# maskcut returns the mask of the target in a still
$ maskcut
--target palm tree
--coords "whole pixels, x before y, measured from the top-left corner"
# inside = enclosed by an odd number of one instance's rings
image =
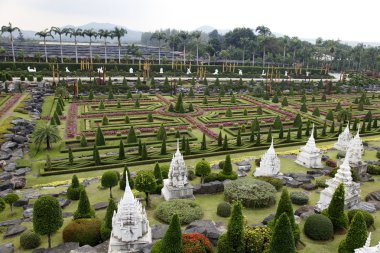
[[[264,26],[258,26],[255,31],[259,33],[259,39],[263,47],[263,68],[265,65],[265,57],[266,51],[265,53],[266,48],[266,44],[269,36],[272,34],[269,28]]]
[[[134,45],[136,44],[131,44],[133,45],[128,45],[127,48],[127,53],[128,53],[134,56],[132,60],[132,64],[134,64],[136,53],[139,50],[137,46]]]
[[[2,26],[1,29],[1,35],[6,32],[8,32],[10,34],[10,38],[11,46],[12,50],[13,62],[16,62],[15,54],[14,49],[14,41],[13,32],[16,31],[21,32],[19,28],[17,27],[13,27],[10,21],[8,26]]]
[[[174,59],[175,49],[177,45],[178,45],[180,41],[178,40],[180,40],[178,35],[176,34],[172,34],[166,39],[166,42],[170,43],[169,44],[169,46],[172,50],[172,69],[174,65]]]
[[[71,28],[69,28],[65,30],[65,34],[67,37],[68,33],[70,36],[71,37],[69,38],[74,37],[75,48],[75,52],[76,62],[78,65],[78,59],[77,42],[77,38],[78,36],[82,36],[82,37],[84,36],[83,33],[82,29],[78,28],[77,29]]]
[[[293,63],[295,63],[296,54],[297,50],[301,47],[301,42],[298,37],[292,37],[290,42],[291,46],[291,48],[293,51]]]
[[[199,56],[198,58],[199,54],[198,55],[199,47],[199,40],[201,36],[201,31],[195,31],[191,34],[196,40],[196,62],[198,66],[199,64]]]
[[[285,67],[286,55],[286,49],[290,39],[289,37],[285,35],[285,36],[282,37],[283,49],[283,68]]]
[[[105,52],[105,62],[107,65],[107,37],[113,38],[113,33],[110,31],[102,29],[101,28],[98,32],[99,37],[102,38],[102,37],[104,38]]]
[[[35,35],[40,37],[43,38],[44,42],[45,58],[46,62],[48,62],[47,51],[46,43],[46,39],[47,37],[51,37],[54,38],[52,34],[51,36],[51,31],[50,31],[47,29],[44,30],[36,33]]]
[[[184,48],[183,51],[183,61],[185,65],[186,63],[186,45],[190,37],[189,33],[185,31],[180,31],[178,35],[181,40],[182,43]]]
[[[38,127],[37,128],[33,134],[35,144],[37,145],[38,149],[43,142],[46,142],[46,149],[49,150],[51,149],[51,143],[55,143],[61,140],[61,138],[59,135],[59,131],[57,127],[52,125],[42,125]]]
[[[166,33],[165,33],[161,31],[156,31],[156,32],[152,34],[151,38],[150,38],[151,40],[154,39],[158,40],[159,46],[159,64],[160,66],[160,62],[161,56],[160,58],[161,50],[161,41],[166,39]]]
[[[242,65],[244,66],[245,58],[245,54],[246,46],[248,46],[250,41],[251,40],[247,37],[242,37],[244,38],[240,38],[240,43],[243,47],[243,52],[242,57],[243,57],[242,61]]]
[[[62,40],[62,35],[65,34],[66,34],[67,30],[65,29],[61,29],[57,27],[51,27],[50,31],[53,32],[55,33],[53,34],[58,34],[59,36],[60,45],[61,63],[63,63],[63,57]]]
[[[258,47],[258,42],[255,38],[250,40],[248,46],[249,44],[249,49],[252,50],[252,66],[256,65],[255,64],[255,56],[256,50]]]
[[[83,33],[84,35],[89,37],[90,40],[89,41],[90,56],[90,60],[91,64],[93,63],[92,50],[92,37],[96,38],[98,35],[98,34],[95,30],[91,29],[87,29],[83,31]]]
[[[119,65],[121,62],[121,38],[127,34],[127,30],[123,28],[121,28],[115,27],[113,31],[112,32],[114,37],[116,37],[118,41],[118,53]]]

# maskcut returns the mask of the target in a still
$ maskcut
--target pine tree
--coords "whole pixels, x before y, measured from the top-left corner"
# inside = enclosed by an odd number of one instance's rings
[[[283,127],[282,125],[279,131],[279,137],[277,138],[282,139],[284,138]]]
[[[308,109],[307,111],[307,107],[305,103],[303,103],[300,110],[302,112],[307,113]]]
[[[330,128],[330,133],[334,133],[335,131],[335,122],[333,121],[332,120],[332,124]]]
[[[163,124],[162,123],[157,133],[157,138],[158,140],[162,140],[167,138],[166,130]]]
[[[191,151],[189,139],[186,139],[186,143],[185,152],[186,155],[190,155],[191,153]]]
[[[95,212],[90,203],[85,189],[83,189],[80,194],[80,197],[77,210],[76,211],[73,216],[74,221],[75,220],[77,219],[88,218],[94,218],[95,216]]]
[[[94,98],[94,94],[92,90],[90,90],[89,96],[89,100],[93,100]]]
[[[270,126],[268,133],[266,142],[267,141],[269,144],[272,140],[272,128]]]
[[[220,90],[220,94],[219,92],[220,97],[224,97],[225,95],[225,90],[223,85]],[[219,79],[217,79],[218,81],[219,83]]]
[[[363,120],[360,130],[361,135],[363,133],[365,133],[366,127],[365,121]]]
[[[236,103],[236,98],[234,94],[233,94],[231,98],[231,103],[234,103],[232,104]]]
[[[310,121],[308,121],[306,127],[305,132],[305,136],[310,136]]]
[[[193,112],[194,110],[193,105],[190,101],[188,109],[189,112]]]
[[[260,130],[257,135],[256,141],[255,145],[258,146],[261,144],[261,135]]]
[[[221,172],[225,175],[231,175],[233,171],[232,170],[232,163],[230,155],[227,155],[225,159],[224,165],[223,168],[223,172]]]
[[[354,252],[355,250],[364,246],[366,242],[368,235],[367,227],[362,213],[361,212],[357,212],[354,217],[348,230],[346,238],[342,240],[339,246],[339,252],[341,253],[350,252]]]
[[[127,143],[133,143],[137,142],[137,137],[133,126],[131,126],[128,132],[127,137]]]
[[[356,130],[354,131],[358,130],[358,126],[359,120],[357,117],[354,121],[353,125],[352,130]]]
[[[333,195],[330,203],[327,209],[327,211],[326,215],[331,221],[333,225],[335,231],[341,230],[342,229],[346,229],[348,226],[348,218],[344,211],[345,192],[344,185],[340,184],[336,189]]]
[[[333,110],[329,110],[326,116],[326,120],[328,120],[333,121],[334,119],[334,115],[332,111]]]
[[[237,136],[236,143],[237,146],[241,146],[242,144],[241,131],[239,128]]]
[[[302,126],[300,126],[297,131],[297,135],[296,138],[298,139],[302,139]]]
[[[95,165],[99,165],[101,164],[101,160],[100,157],[99,152],[96,145],[95,144],[93,151],[93,160],[95,163]]]
[[[358,109],[358,111],[364,111],[364,106],[363,102],[359,102]]]
[[[288,217],[293,233],[294,243],[295,244],[299,241],[300,237],[300,231],[298,226],[295,222],[293,209],[292,207],[292,203],[288,192],[286,188],[282,190],[282,192],[280,200],[278,204],[276,214],[274,219],[270,225],[273,226],[277,223],[279,218],[280,218],[281,214],[285,213]]]
[[[218,145],[220,148],[223,144],[223,140],[222,133],[220,130],[218,137]]]
[[[257,113],[258,115],[262,115],[263,113],[262,108],[260,105],[257,109]]]
[[[96,141],[95,139],[96,146],[102,146],[106,145],[105,139],[102,131],[100,127],[97,128],[96,137]]]
[[[275,94],[272,100],[273,103],[278,103],[279,101],[277,94]]]
[[[279,216],[278,220],[275,225],[274,230],[270,244],[270,246],[269,253],[295,253],[296,251],[293,234],[292,231],[292,227],[287,214],[283,213]]]
[[[124,145],[122,141],[123,140],[120,140],[119,147],[119,154],[118,159],[121,160],[125,159],[126,158],[125,154]]]
[[[251,128],[255,131],[260,131],[260,124],[257,118],[257,116],[252,123]]]
[[[250,138],[250,142],[253,142],[251,143],[255,142],[255,132],[252,128]]]
[[[171,219],[170,225],[169,226],[162,240],[161,239],[160,251],[158,252],[173,253],[177,253],[181,252],[182,244],[182,235],[181,228],[178,216],[177,214],[174,214]]]
[[[204,105],[208,104],[207,96],[206,95],[203,99],[202,104],[206,104]]]
[[[377,127],[378,129],[378,120],[379,119],[375,118],[373,124],[373,126],[372,127],[376,129]]]
[[[161,150],[160,153],[161,155],[165,155],[167,153],[166,142],[166,138],[162,140]]]
[[[129,124],[130,123],[130,119],[128,115],[126,115],[124,120],[126,124]]]
[[[174,112],[174,107],[172,103],[170,103],[168,110],[170,112]]]
[[[188,96],[190,97],[194,97],[195,96],[194,93],[193,89],[191,86],[189,92]]]
[[[132,99],[133,98],[132,94],[130,90],[128,90],[127,97],[127,99]]]
[[[121,108],[121,104],[119,100],[117,103],[117,108]]]
[[[245,222],[244,221],[244,217],[242,211],[242,207],[241,203],[238,201],[234,203],[232,210],[231,217],[228,224],[227,231],[227,248],[228,246],[227,252],[234,253],[238,253],[245,252],[244,226]]]
[[[99,106],[99,110],[104,110],[105,109],[105,105],[103,101],[104,100],[101,100]]]
[[[201,148],[199,149],[203,150],[207,150],[206,141],[206,136],[204,132],[203,135],[201,144]]]
[[[175,134],[175,138],[178,139],[180,138],[180,133],[178,129]]]
[[[301,103],[306,103],[307,101],[306,95],[303,95],[302,99],[301,97]]]
[[[109,200],[109,201],[104,219],[104,220],[101,226],[101,237],[103,241],[108,240],[110,237],[112,230],[112,218],[115,211],[117,211],[117,206],[115,202],[111,197]]]
[[[181,150],[184,152],[186,148],[186,140],[184,134],[182,137],[181,146]]]
[[[342,107],[340,102],[338,102],[336,106],[335,111],[339,111],[342,110]]]
[[[245,116],[249,115],[248,114],[248,113],[247,109],[244,109],[243,114]]]
[[[60,119],[58,114],[55,110],[54,115],[54,119],[55,125],[61,125]]]
[[[210,92],[208,87],[206,87],[204,92],[204,96],[210,96]]]
[[[312,102],[316,102],[316,100],[314,96],[312,98]],[[317,92],[318,92],[318,91],[317,90]]]
[[[321,98],[321,101],[325,102],[327,99],[325,94],[323,94]]]
[[[147,117],[147,121],[149,122],[153,122],[154,121],[152,113],[149,113]]]
[[[318,107],[315,107],[315,108],[312,114],[314,116],[320,117],[320,112]]]
[[[196,82],[194,77],[192,77],[191,81],[191,85],[194,86],[195,86]]]
[[[322,136],[326,136],[327,124],[327,123],[325,120],[322,131]]]
[[[218,100],[218,104],[221,104],[222,102],[221,97],[219,97]]]
[[[227,135],[225,135],[223,143],[223,150],[228,150],[228,142]]]
[[[281,121],[280,116],[276,116],[275,120],[273,124],[273,128],[279,130],[277,129],[281,129],[282,126],[283,128],[283,125]]]
[[[293,126],[296,127],[300,127],[298,126],[302,125],[302,119],[300,114],[298,113],[295,118],[294,121]]]
[[[107,116],[105,115],[103,115],[102,122],[103,127],[104,126],[109,124],[109,121]]]
[[[177,101],[175,105],[175,109],[174,107],[175,112],[180,113],[185,113],[184,105],[183,102],[182,93],[180,93],[177,99]]]
[[[286,142],[290,142],[291,140],[291,129],[288,129],[287,137],[286,138]]]
[[[87,144],[87,140],[84,134],[81,135],[81,140],[80,141],[81,147],[87,147],[88,143]]]
[[[109,89],[108,98],[109,100],[114,99],[114,97],[112,89],[111,88]]]
[[[140,103],[138,98],[137,100],[136,98],[135,105],[134,104],[135,108],[139,108],[140,107]]]
[[[68,152],[69,165],[73,165],[74,163],[74,158],[73,153],[71,147],[69,147]]]
[[[162,173],[158,162],[157,161],[154,168],[154,172],[153,173],[156,180],[157,185],[162,185],[163,181]]]

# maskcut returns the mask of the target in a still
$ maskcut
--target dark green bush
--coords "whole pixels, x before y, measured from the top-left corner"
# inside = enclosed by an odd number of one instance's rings
[[[223,181],[228,179],[231,180],[236,180],[237,178],[237,173],[233,171],[232,172],[230,175],[225,175],[222,171],[218,173],[211,173],[205,177],[204,182],[206,183],[214,181]]]
[[[275,187],[268,183],[263,181],[250,178],[243,178],[232,182],[226,185],[224,191],[225,200],[231,203],[236,200],[239,200],[246,207],[256,208],[263,207],[267,207],[271,206],[275,204],[275,195],[276,191]]]
[[[27,249],[32,249],[36,248],[41,245],[41,240],[40,235],[39,235],[33,231],[27,231],[23,233],[22,234],[20,238],[20,244],[22,248]]]
[[[337,159],[340,159],[345,157],[346,153],[345,151],[339,151],[336,156]]]
[[[369,212],[362,210],[359,209],[349,210],[348,215],[349,222],[351,225],[351,222],[354,216],[359,212],[362,214],[368,228],[372,227],[374,223],[374,218]]]
[[[23,75],[20,76],[20,81],[25,81],[25,76]]]
[[[369,164],[367,167],[367,172],[372,175],[380,175],[380,167],[379,165]]]
[[[217,251],[220,252],[224,252],[229,248],[228,246],[227,233],[222,234],[218,239],[217,246]]]
[[[27,80],[31,82],[35,80],[34,79],[33,75],[28,75],[27,78]]]
[[[175,200],[161,202],[158,206],[155,211],[155,217],[161,221],[167,223],[169,223],[171,219],[174,214],[178,214],[181,225],[191,223],[192,221],[201,219],[203,217],[203,213],[202,209],[198,204],[191,200],[181,199],[177,199]]]
[[[310,239],[315,240],[328,240],[332,238],[334,234],[333,224],[329,218],[321,214],[314,214],[307,218],[307,219],[304,226],[304,232]]]
[[[41,82],[43,79],[44,78],[40,75],[38,75],[37,78],[37,82]]]
[[[187,173],[188,180],[192,181],[193,180],[196,178],[195,172],[192,170],[188,170],[188,175]]]
[[[160,168],[163,179],[167,179],[168,178],[169,168],[170,170],[170,165],[168,164],[163,164],[165,165],[160,165]]]
[[[259,176],[261,177],[256,177],[256,179],[267,182],[274,186],[278,192],[279,191],[282,189],[283,185],[283,180],[282,180],[278,178],[269,177],[263,176]]]
[[[78,187],[74,187],[71,185],[70,185],[67,190],[67,198],[71,200],[79,200],[80,196],[80,192],[84,189],[83,185],[79,185]]]
[[[326,182],[326,178],[317,178],[315,182],[318,187],[322,188],[326,188],[327,186]]]
[[[101,221],[96,218],[91,218],[89,219],[79,219],[71,221],[64,229],[62,233],[64,242],[78,242],[80,246],[87,245],[94,246],[98,244],[102,241],[101,238],[100,227],[101,229]]]
[[[290,197],[293,204],[300,205],[304,205],[308,204],[309,200],[309,196],[306,193],[302,192],[291,192]]]
[[[221,202],[223,203],[218,204],[217,209],[217,215],[221,217],[229,217],[231,214],[231,207],[230,203],[226,202]]]

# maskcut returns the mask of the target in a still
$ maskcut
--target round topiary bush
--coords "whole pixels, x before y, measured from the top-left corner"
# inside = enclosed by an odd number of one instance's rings
[[[100,230],[101,226],[101,221],[96,218],[92,218],[88,219],[80,219],[74,220],[67,225],[64,229],[62,233],[64,242],[78,242],[80,246],[87,245],[94,246],[102,242]]]
[[[230,203],[226,202],[221,202],[223,203],[218,204],[217,209],[217,215],[221,217],[229,217],[231,214],[231,207]]]
[[[263,176],[259,176],[261,177],[255,177],[256,179],[264,181],[269,183],[275,187],[277,191],[280,191],[282,188],[284,183],[282,179],[271,177]]]
[[[20,238],[20,244],[23,249],[33,249],[39,247],[41,243],[41,239],[39,235],[33,231],[27,231],[23,233],[22,234]]]
[[[359,209],[349,210],[348,215],[349,222],[351,225],[351,222],[354,216],[359,212],[362,214],[367,226],[367,228],[370,228],[374,223],[374,218],[369,212],[362,210]]]
[[[165,223],[169,224],[171,219],[174,214],[178,214],[181,225],[191,223],[192,221],[201,219],[203,216],[203,212],[201,208],[198,204],[191,200],[181,199],[175,199],[177,200],[166,201],[160,203],[155,211],[155,217]]]
[[[77,186],[79,187],[74,187],[71,185],[70,185],[67,190],[67,198],[71,200],[79,200],[80,196],[80,192],[84,189],[84,186],[82,185]]]
[[[291,200],[292,203],[298,205],[304,205],[308,204],[309,200],[309,196],[306,193],[302,192],[291,192],[290,196]]]
[[[305,235],[314,240],[328,240],[333,237],[334,234],[333,225],[330,219],[327,217],[321,214],[315,214],[308,217],[304,225],[304,231]]]
[[[267,249],[269,249],[270,242],[272,235],[271,229],[268,227],[264,227],[258,226],[260,227],[246,227],[244,231],[244,236],[246,245],[245,246],[245,253],[251,253],[266,252]]]
[[[271,206],[275,204],[275,195],[276,191],[275,187],[268,183],[263,181],[250,178],[243,178],[231,182],[225,186],[224,192],[225,200],[231,203],[236,200],[238,200],[246,207],[256,208],[257,207],[267,207]]]

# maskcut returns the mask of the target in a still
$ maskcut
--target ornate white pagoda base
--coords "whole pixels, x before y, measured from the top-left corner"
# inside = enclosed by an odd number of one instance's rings
[[[173,199],[179,199],[190,198],[194,198],[193,191],[193,187],[189,182],[186,186],[180,187],[174,187],[169,185],[170,180],[169,179],[165,179],[164,182],[164,186],[161,191],[161,193],[165,199],[167,201]]]
[[[131,241],[127,243],[117,239],[111,234],[109,245],[108,253],[139,253],[142,248],[153,242],[152,241],[151,228],[149,227],[147,233],[142,237],[135,241]]]
[[[316,169],[323,168],[323,166],[321,162],[321,154],[315,154],[311,155],[308,153],[304,152],[300,152],[297,157],[296,161],[295,162],[300,165],[308,168],[312,168]]]

